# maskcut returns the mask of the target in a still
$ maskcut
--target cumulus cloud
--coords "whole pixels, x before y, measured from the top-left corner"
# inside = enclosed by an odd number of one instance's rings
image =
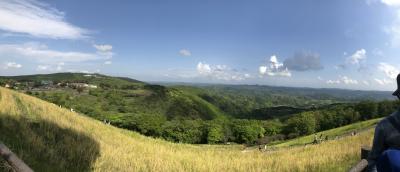
[[[39,71],[58,71],[56,72],[62,71],[65,64],[64,62],[61,62],[55,65],[42,64],[37,66],[36,70]]]
[[[295,53],[293,57],[289,58],[288,58],[284,61],[283,65],[290,70],[299,71],[318,70],[319,70],[323,69],[323,65],[322,67],[320,60],[320,55],[316,53],[308,52],[297,52],[299,53]]]
[[[32,43],[28,43],[26,44],[0,44],[0,54],[7,57],[16,58],[22,58],[36,61],[36,62],[48,64],[50,63],[55,64],[62,62],[80,62],[97,60],[106,59],[110,58],[101,54],[95,53],[88,53],[69,51],[61,51],[53,50],[49,49],[46,45],[42,44]]]
[[[339,84],[342,82],[339,80],[327,80],[326,83],[329,84]]]
[[[206,63],[200,62],[197,65],[197,71],[200,76],[206,77],[212,79],[228,81],[241,81],[247,79],[251,77],[251,75],[247,73],[238,72],[237,70],[232,69],[225,65],[211,65]]]
[[[378,70],[382,71],[386,76],[392,79],[396,79],[397,76],[400,72],[397,68],[389,64],[382,62],[378,64]]]
[[[51,69],[51,66],[49,65],[38,65],[36,70],[41,71],[46,71]]]
[[[105,65],[109,65],[112,64],[112,61],[105,61],[104,63]]]
[[[346,84],[358,84],[358,81],[356,80],[354,80],[346,76],[344,76],[340,78],[343,83]]]
[[[191,56],[192,55],[190,51],[186,49],[181,49],[179,52],[180,55],[183,56]]]
[[[65,14],[52,7],[45,3],[34,0],[0,0],[0,29],[6,31],[13,33],[20,33],[30,35],[36,37],[50,38],[57,39],[79,39],[87,37],[88,32],[87,30],[73,25],[69,23],[65,20]]]
[[[22,65],[15,62],[7,62],[6,64],[5,62],[4,69],[15,69],[23,67],[22,66]]]
[[[356,80],[349,78],[351,77],[345,76],[339,76],[339,79],[335,80],[327,80],[326,83],[329,84],[345,84],[347,85],[354,84],[352,85],[356,84],[360,83]]]
[[[358,49],[360,50],[356,50],[354,53],[347,57],[344,63],[334,66],[335,69],[340,69],[344,70],[353,67],[351,66],[356,66],[358,71],[361,72],[369,71],[369,67],[365,64],[367,57],[367,51],[364,49]],[[348,53],[344,53],[345,57],[347,54]]]
[[[361,61],[362,61],[366,59],[366,51],[365,49],[361,49],[359,50],[358,50],[350,56],[347,59],[347,63],[351,64],[355,64],[359,65]]]
[[[259,67],[259,74],[263,76],[265,75],[272,76],[281,76],[290,77],[291,75],[291,74],[287,67],[284,67],[283,63],[280,63],[275,55],[273,55],[270,57],[269,64],[267,65],[263,65]]]
[[[93,46],[99,51],[102,52],[107,52],[112,51],[112,47],[113,49],[112,45],[105,44],[103,45],[94,44]]]
[[[94,44],[93,47],[97,50],[97,54],[101,55],[102,56],[107,57],[109,59],[113,57],[114,55],[114,53],[112,51],[113,48],[112,45],[106,44]]]
[[[383,79],[379,79],[376,78],[374,79],[378,84],[383,85],[387,85],[395,83],[391,80],[385,78]]]
[[[206,63],[199,62],[197,66],[197,70],[200,75],[208,75],[212,73],[212,70],[209,64],[204,64]]]

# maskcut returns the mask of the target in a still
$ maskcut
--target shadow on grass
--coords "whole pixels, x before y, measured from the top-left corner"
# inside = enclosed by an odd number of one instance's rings
[[[14,152],[22,160],[35,171],[91,171],[92,165],[99,155],[99,145],[95,140],[84,134],[68,128],[60,128],[57,124],[39,119],[26,118],[21,116],[13,117],[8,115],[0,114],[0,140]],[[5,169],[0,167],[0,172]]]

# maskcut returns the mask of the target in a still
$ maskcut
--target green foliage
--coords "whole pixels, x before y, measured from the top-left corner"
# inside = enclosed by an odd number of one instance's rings
[[[257,140],[258,139],[264,137],[265,130],[261,125],[259,122],[252,120],[233,120],[232,127],[233,133],[236,139],[235,141],[238,143],[244,143],[251,144],[256,142]]]
[[[287,121],[287,125],[285,129],[286,133],[289,134],[294,134],[295,136],[299,136],[311,134],[315,132],[316,130],[316,120],[314,114],[311,112],[304,112],[300,114],[295,116],[294,116]]]
[[[205,136],[205,131],[203,123],[201,120],[175,120],[171,121],[167,121],[164,125],[163,128],[164,128],[163,133],[163,138],[170,141],[186,143],[206,143]]]
[[[265,130],[265,135],[270,136],[272,136],[282,133],[283,128],[283,124],[278,120],[272,120],[268,121],[263,121],[262,123],[263,127]]]
[[[212,144],[220,143],[224,142],[225,138],[224,131],[223,127],[220,124],[212,123],[208,126],[207,132],[208,130],[207,137],[207,143]]]
[[[355,110],[359,112],[360,113],[363,120],[375,118],[378,116],[378,106],[375,102],[371,101],[362,101],[355,106]]]

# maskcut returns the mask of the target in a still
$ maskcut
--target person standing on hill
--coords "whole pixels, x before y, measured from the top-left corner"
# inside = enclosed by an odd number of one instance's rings
[[[368,158],[368,167],[367,171],[372,172],[377,172],[375,171],[382,172],[400,172],[400,109],[389,116],[380,121],[377,125],[375,129],[374,139],[373,142],[373,146]],[[392,94],[400,99],[400,73],[397,77],[397,81],[398,89]]]

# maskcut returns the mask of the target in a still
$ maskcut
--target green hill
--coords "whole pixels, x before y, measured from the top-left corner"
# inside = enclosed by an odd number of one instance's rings
[[[267,152],[262,152],[251,150],[244,150],[239,146],[231,146],[195,145],[172,143],[163,140],[149,138],[127,130],[119,129],[101,122],[58,106],[30,96],[6,89],[0,87],[0,140],[36,171],[346,171],[359,160],[360,147],[371,143],[373,131],[369,130],[352,137],[346,137],[342,139],[325,142],[321,144],[304,147],[297,147],[281,149],[277,151]]]
[[[320,131],[326,130],[365,120],[376,118],[381,114],[387,114],[397,107],[398,103],[391,101],[375,102],[371,101],[359,102],[344,98],[336,98],[330,95],[337,92],[339,96],[344,93],[362,96],[368,93],[375,95],[386,95],[382,92],[364,92],[345,90],[328,90],[297,88],[284,88],[261,86],[228,86],[224,85],[204,86],[166,86],[150,84],[129,78],[115,77],[98,74],[70,73],[58,73],[54,74],[0,77],[0,84],[80,113],[114,126],[139,132],[144,135],[176,142],[203,144],[204,143],[218,144],[231,142],[240,143],[245,143],[250,145],[268,143],[279,140],[290,139]]]

